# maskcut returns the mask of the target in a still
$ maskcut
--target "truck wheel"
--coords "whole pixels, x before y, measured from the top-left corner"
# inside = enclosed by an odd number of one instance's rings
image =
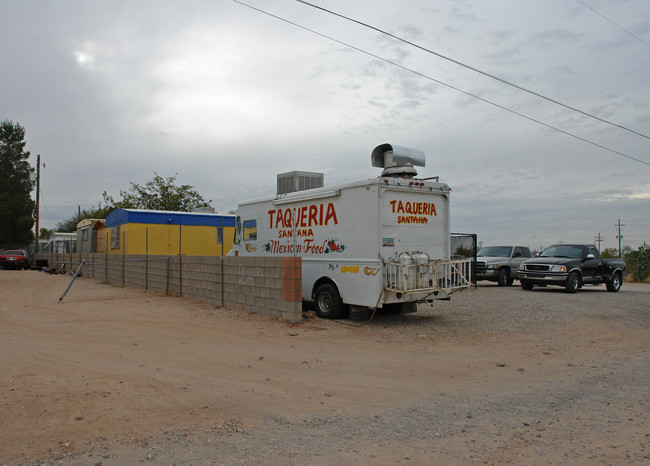
[[[514,282],[515,279],[509,277],[506,283],[508,285],[506,286],[511,286]]]
[[[621,274],[617,273],[615,273],[606,284],[607,290],[611,292],[618,292],[620,289],[622,283],[621,280]]]
[[[565,288],[566,292],[571,293],[576,293],[579,287],[579,276],[577,272],[571,272],[568,277],[565,283]]]
[[[343,312],[343,305],[338,291],[335,286],[327,283],[318,287],[315,294],[315,311],[320,317],[327,318],[337,318],[341,316]]]
[[[533,289],[533,283],[525,281],[521,281],[521,286],[523,290],[525,290],[529,291]]]
[[[508,273],[506,269],[501,269],[497,277],[497,282],[498,286],[502,287],[507,285],[508,277]]]

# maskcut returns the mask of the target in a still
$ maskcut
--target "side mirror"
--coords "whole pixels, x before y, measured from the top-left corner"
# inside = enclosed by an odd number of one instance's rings
[[[586,259],[594,259],[595,257],[596,256],[592,253],[588,253],[586,256]]]

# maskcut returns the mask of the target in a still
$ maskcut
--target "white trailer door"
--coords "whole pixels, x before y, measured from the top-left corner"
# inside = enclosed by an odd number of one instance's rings
[[[411,252],[417,251],[427,253],[431,259],[449,259],[449,200],[447,194],[438,188],[437,192],[429,187],[417,189],[395,189],[390,187],[383,190],[381,202],[382,213],[381,218],[381,230],[382,256],[384,260],[396,259],[399,254],[404,251]]]

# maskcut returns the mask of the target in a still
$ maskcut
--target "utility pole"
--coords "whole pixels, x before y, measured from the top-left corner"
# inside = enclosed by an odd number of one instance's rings
[[[619,254],[619,258],[622,257],[621,246],[621,240],[623,237],[621,234],[621,227],[626,226],[623,224],[621,224],[621,220],[619,218],[618,221],[616,225],[614,225],[618,227],[618,236],[617,234],[618,244]]]
[[[34,254],[38,254],[39,238],[39,218],[40,184],[40,153],[37,156],[36,181],[36,195],[35,218],[35,245]]]
[[[601,248],[600,246],[602,241],[604,241],[604,239],[599,232],[598,235],[595,239],[598,244],[598,249],[600,252]]]

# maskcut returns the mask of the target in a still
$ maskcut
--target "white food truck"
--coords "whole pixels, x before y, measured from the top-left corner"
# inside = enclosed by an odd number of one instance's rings
[[[380,177],[333,187],[324,187],[277,195],[265,199],[243,202],[238,207],[234,245],[230,255],[245,256],[302,256],[302,295],[304,301],[313,301],[316,313],[321,317],[340,318],[348,309],[357,312],[380,308],[410,312],[417,310],[417,303],[448,297],[453,292],[465,289],[470,285],[470,260],[450,260],[449,186],[436,178],[418,179],[414,166],[425,166],[425,156],[422,151],[383,143],[371,153],[372,166],[384,168]]]

